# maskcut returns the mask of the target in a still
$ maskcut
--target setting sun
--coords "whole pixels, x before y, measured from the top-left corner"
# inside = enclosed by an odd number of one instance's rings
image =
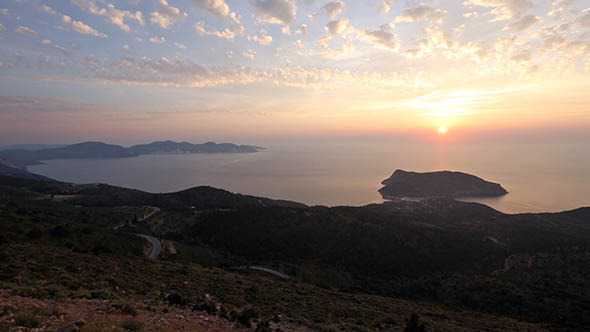
[[[440,134],[445,134],[447,131],[447,127],[445,126],[440,126],[438,130]]]

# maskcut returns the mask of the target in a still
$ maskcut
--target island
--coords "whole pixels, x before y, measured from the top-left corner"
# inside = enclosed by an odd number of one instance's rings
[[[405,197],[451,197],[455,198],[464,197],[495,197],[504,195],[508,193],[500,184],[486,181],[476,176],[460,172],[448,171],[441,171],[421,173],[415,172],[410,172],[399,169],[394,172],[392,176],[381,183],[385,186],[379,190],[383,198],[387,199]]]

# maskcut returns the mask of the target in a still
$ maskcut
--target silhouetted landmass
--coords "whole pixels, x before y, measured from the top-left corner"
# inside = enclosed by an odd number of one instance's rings
[[[46,149],[56,148],[60,148],[66,146],[65,144],[16,144],[12,145],[0,146],[0,151],[7,150],[33,150],[31,151]]]
[[[508,193],[500,184],[489,182],[473,175],[460,172],[443,171],[422,173],[404,171],[399,169],[394,172],[392,176],[381,183],[385,186],[379,190],[384,198],[407,197],[439,197],[443,196],[452,197],[492,197],[504,195]]]
[[[155,303],[162,301],[197,310],[209,310],[230,319],[240,312],[260,322],[275,319],[320,330],[402,330],[403,326],[423,326],[428,331],[547,331],[584,330],[590,323],[590,260],[590,207],[557,213],[505,214],[481,204],[460,202],[444,197],[425,199],[419,202],[398,200],[361,207],[310,207],[298,203],[237,194],[210,187],[198,187],[174,193],[157,194],[100,184],[77,185],[55,181],[40,181],[0,176],[0,286],[16,293],[39,297],[91,297]],[[156,262],[144,260],[142,250],[147,244],[134,233],[149,234],[175,247],[174,253],[165,249]],[[262,272],[231,269],[249,265],[269,267],[291,276],[291,281],[283,281]],[[146,210],[146,206],[158,206],[162,210],[145,222],[137,222]],[[114,230],[114,226],[134,220],[135,224]],[[415,311],[420,317],[419,323],[410,317]],[[211,304],[210,296],[220,303]]]
[[[149,154],[193,153],[251,153],[259,151],[262,148],[249,145],[238,145],[230,143],[219,143],[209,142],[202,144],[195,144],[184,142],[162,141],[148,144],[137,145],[126,148],[118,145],[108,144],[100,142],[87,142],[69,145],[61,147],[36,150],[30,150],[21,149],[0,151],[0,159],[5,160],[22,167],[24,166],[37,164],[42,160],[63,159],[113,158],[123,158]]]

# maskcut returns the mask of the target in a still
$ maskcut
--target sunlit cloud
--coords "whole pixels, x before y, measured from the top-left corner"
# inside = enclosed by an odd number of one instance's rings
[[[254,10],[259,16],[261,21],[268,23],[289,25],[295,21],[297,7],[293,0],[254,0],[253,5]]]
[[[160,25],[162,28],[166,29],[172,26],[174,23],[182,21],[186,19],[188,15],[187,13],[182,13],[180,9],[170,6],[166,0],[159,0],[158,2],[156,11],[152,12],[150,22]]]

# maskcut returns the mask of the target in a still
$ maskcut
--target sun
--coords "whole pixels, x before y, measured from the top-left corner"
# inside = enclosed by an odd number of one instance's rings
[[[440,126],[438,129],[439,133],[442,134],[446,134],[447,132],[447,127],[443,125],[444,126]]]

